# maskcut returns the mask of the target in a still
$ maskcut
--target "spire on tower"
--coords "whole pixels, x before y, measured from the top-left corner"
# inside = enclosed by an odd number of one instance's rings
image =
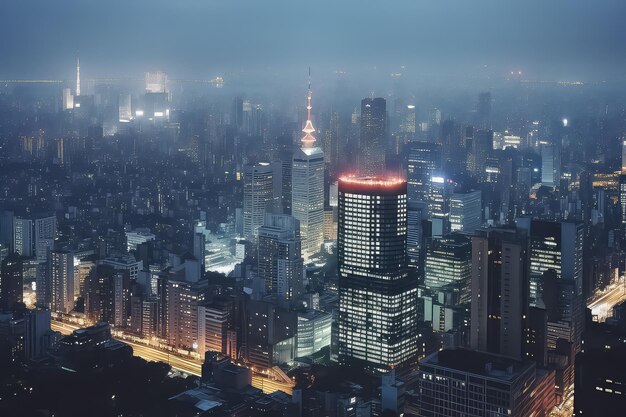
[[[303,147],[308,148],[312,147],[315,143],[316,139],[312,134],[315,130],[312,124],[311,117],[311,111],[312,107],[311,104],[311,100],[312,92],[311,87],[310,66],[309,68],[309,79],[307,97],[307,120],[304,128],[302,131],[306,134],[302,137],[301,142],[303,143]]]
[[[76,96],[80,96],[80,64],[79,57],[77,57],[76,76],[76,90],[75,92]]]

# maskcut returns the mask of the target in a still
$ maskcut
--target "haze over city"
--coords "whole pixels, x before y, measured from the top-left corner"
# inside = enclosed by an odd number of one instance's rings
[[[584,1],[409,0],[375,1],[200,0],[2,0],[0,8],[0,248],[0,416],[353,417],[619,417],[626,407],[626,5],[616,0]]]

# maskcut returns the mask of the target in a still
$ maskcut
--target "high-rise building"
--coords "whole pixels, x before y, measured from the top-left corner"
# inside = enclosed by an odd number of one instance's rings
[[[197,351],[199,344],[199,307],[204,300],[206,285],[206,281],[195,283],[185,281],[174,278],[170,278],[167,283],[167,335],[168,343],[172,346]]]
[[[437,238],[433,238],[428,246],[427,250],[425,266],[425,284],[429,289],[436,290],[454,283],[459,284],[459,287],[464,289],[465,299],[470,295],[469,287],[471,279],[472,269],[472,246],[469,238],[459,234],[452,234],[444,237]]]
[[[125,232],[127,245],[126,249],[128,253],[129,252],[137,250],[138,245],[151,241],[155,240],[156,236],[147,229],[143,228]]]
[[[541,183],[547,186],[554,187],[559,187],[560,177],[560,152],[559,147],[552,144],[544,144],[541,148],[542,172]]]
[[[168,91],[167,88],[168,77],[166,73],[161,71],[154,71],[150,72],[145,72],[145,91],[148,93],[165,93]]]
[[[62,98],[63,110],[70,110],[74,108],[74,97],[71,92],[71,88],[64,88],[62,94]]]
[[[622,228],[626,228],[626,174],[620,174],[618,178],[618,197],[620,209],[620,223]]]
[[[584,350],[577,354],[575,362],[574,407],[574,416],[609,417],[623,416],[626,405],[626,348],[626,333],[623,328],[602,323],[594,323],[585,330],[584,339]]]
[[[264,225],[259,228],[258,239],[258,274],[264,280],[266,294],[275,295],[283,299],[293,299],[303,292],[304,286],[304,275],[303,260],[301,251],[300,228],[299,221],[292,216],[267,213],[265,217]]]
[[[514,417],[545,416],[556,404],[554,389],[555,378],[554,371],[538,370],[533,362],[523,362],[502,356],[462,349],[446,349],[433,353],[419,362],[418,390],[419,394],[419,417],[464,416],[468,417],[491,416],[507,416]]]
[[[332,314],[314,310],[309,310],[302,313],[298,313],[298,325],[296,351],[296,357],[301,357],[313,354],[331,343],[331,336]]]
[[[484,92],[479,94],[478,98],[477,109],[477,117],[478,126],[483,129],[491,129],[491,115],[492,101],[492,97],[490,92]]]
[[[409,203],[416,203],[427,207],[430,199],[430,193],[431,179],[435,173],[441,169],[441,145],[430,142],[414,142],[409,145],[409,151],[407,169],[407,191]]]
[[[345,177],[339,180],[339,211],[338,244],[339,288],[338,359],[341,364],[352,364],[372,370],[386,370],[404,365],[417,354],[417,282],[408,275],[406,245],[407,226],[406,197],[406,181],[397,178]]]
[[[223,353],[227,353],[228,337],[228,332],[231,320],[232,300],[224,298],[219,298],[208,302],[202,303],[198,308],[198,345],[198,353],[202,354],[207,351]]]
[[[480,228],[482,224],[482,202],[480,190],[470,190],[463,192],[453,192],[450,198],[450,213],[449,217],[450,221],[451,231],[461,231],[471,233]]]
[[[4,310],[11,311],[17,303],[21,303],[23,300],[23,267],[21,257],[15,253],[14,252],[1,261],[0,268],[0,311]]]
[[[264,162],[253,165],[249,165],[244,168],[244,184],[243,207],[243,234],[245,238],[251,241],[256,241],[258,234],[258,229],[262,226],[267,208],[272,204],[274,193],[274,174],[272,165]]]
[[[473,349],[509,356],[518,359],[522,358],[522,337],[524,326],[524,319],[528,305],[527,299],[528,289],[528,244],[525,234],[515,229],[490,229],[478,231],[472,239],[472,268],[471,331],[470,342]]]
[[[359,171],[359,176],[380,176],[385,174],[386,133],[387,124],[386,101],[384,98],[366,98],[361,101],[360,138]]]
[[[56,250],[50,253],[49,281],[50,285],[50,310],[59,313],[68,313],[74,309],[74,254],[68,251]]]
[[[244,330],[245,336],[246,354],[248,362],[255,367],[265,369],[292,360],[295,354],[295,338],[297,330],[297,316],[295,312],[286,310],[269,301],[261,300],[247,300],[246,305],[246,325]]]
[[[80,61],[78,57],[77,56],[76,69],[76,81],[75,94],[78,98],[81,94],[81,89],[80,70]]]
[[[622,146],[621,165],[621,172],[622,174],[626,174],[626,139],[622,141]]]
[[[119,95],[118,100],[118,118],[119,122],[126,123],[131,121],[132,117],[131,95],[126,93]]]
[[[523,218],[518,220],[518,227],[526,229],[530,237],[530,272],[529,303],[533,305],[556,311],[549,311],[548,330],[550,336],[548,340],[548,347],[552,349],[556,348],[556,338],[562,338],[573,343],[576,352],[580,351],[582,333],[584,325],[583,266],[584,234],[584,224],[566,221],[560,222]],[[555,282],[546,282],[546,271],[555,271]],[[544,288],[547,284],[549,287],[544,294]]]
[[[477,180],[483,182],[486,178],[487,160],[493,150],[493,142],[494,132],[491,130],[479,130],[475,132],[472,144],[468,169]]]
[[[25,345],[25,359],[30,360],[43,357],[51,346],[52,342],[53,333],[51,329],[51,314],[49,310],[39,310],[29,310],[24,317],[25,335],[24,339]]]
[[[47,254],[48,250],[52,249],[54,238],[55,240],[57,229],[57,222],[55,216],[36,216],[28,218],[15,217],[13,228],[14,232],[13,239],[13,250],[24,257],[36,257],[39,262],[45,262],[47,258]]]
[[[300,223],[300,227],[302,243],[302,253],[305,261],[319,252],[323,243],[324,205],[324,172],[325,166],[323,150],[316,146],[316,138],[312,135],[315,131],[311,119],[311,90],[309,85],[307,100],[307,120],[303,131],[304,135],[301,139],[302,145],[294,154],[292,162],[292,196],[291,213]]]

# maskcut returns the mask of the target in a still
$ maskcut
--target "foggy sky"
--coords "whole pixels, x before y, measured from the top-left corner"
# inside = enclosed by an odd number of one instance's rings
[[[220,74],[256,71],[282,75],[311,66],[321,72],[339,69],[354,73],[366,70],[395,71],[404,65],[406,70],[417,74],[437,74],[474,77],[500,75],[512,70],[523,70],[525,77],[535,79],[623,80],[626,66],[626,1],[620,0],[331,0],[97,0],[0,0],[0,78],[72,78],[75,56],[80,53],[84,77],[134,77],[149,69],[164,69],[175,78],[193,77],[208,78]]]

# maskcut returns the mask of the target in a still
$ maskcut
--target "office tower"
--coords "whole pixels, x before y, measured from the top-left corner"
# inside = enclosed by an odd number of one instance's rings
[[[70,110],[74,108],[74,97],[71,92],[71,88],[64,88],[62,92],[62,100],[63,110]]]
[[[584,339],[584,350],[577,354],[575,362],[574,405],[574,416],[613,417],[623,416],[626,405],[626,350],[625,346],[626,334],[623,328],[602,323],[593,323],[585,330]]]
[[[49,281],[50,285],[50,311],[60,313],[68,313],[74,309],[74,253],[67,251],[55,250],[50,253]]]
[[[293,153],[285,151],[281,153],[280,167],[281,173],[281,205],[282,213],[285,214],[291,215],[292,205],[292,182],[293,160]]]
[[[78,98],[81,94],[81,90],[80,75],[80,62],[78,57],[77,56],[76,75],[76,87],[75,94]]]
[[[475,179],[481,182],[485,181],[486,177],[487,160],[493,150],[493,142],[494,132],[491,130],[479,130],[475,132],[472,142],[470,162],[468,169]]]
[[[468,190],[470,191],[453,192],[450,198],[450,213],[449,217],[450,221],[451,231],[461,231],[471,233],[480,228],[482,224],[482,202],[480,190]]]
[[[331,342],[331,336],[332,314],[314,310],[310,310],[298,313],[296,353],[296,357],[303,357],[317,352],[324,347],[329,346]]]
[[[199,344],[199,331],[198,322],[199,307],[204,300],[207,283],[206,281],[194,283],[181,280],[177,277],[173,277],[168,280],[167,285],[167,336],[168,342],[171,346],[190,350],[197,351]]]
[[[431,224],[423,218],[427,215],[427,209],[424,208],[415,203],[407,203],[407,251],[408,265],[411,267],[418,268],[423,267],[424,251],[425,247],[424,242],[426,236],[431,236]]]
[[[202,354],[207,351],[226,353],[228,345],[228,336],[231,319],[231,312],[234,307],[234,301],[225,297],[223,298],[217,298],[208,302],[202,303],[198,308],[198,353]]]
[[[626,140],[623,140],[622,142],[622,146],[621,165],[621,174],[626,174]]]
[[[292,202],[291,213],[300,223],[303,256],[306,261],[319,252],[323,243],[324,195],[324,174],[325,164],[323,151],[316,144],[316,138],[312,135],[315,131],[311,121],[311,90],[309,85],[307,100],[307,120],[303,131],[304,135],[301,139],[302,145],[294,154],[292,162]]]
[[[461,297],[466,301],[469,301],[471,276],[472,272],[472,246],[469,238],[459,234],[453,234],[443,237],[433,238],[427,249],[425,267],[425,278],[424,283],[426,287],[432,290],[437,290],[442,288],[451,284],[456,284],[461,291],[465,294]]]
[[[618,197],[620,209],[620,223],[622,228],[626,228],[626,174],[620,174],[618,177]]]
[[[478,231],[472,239],[472,268],[471,333],[470,340],[472,348],[481,351],[505,355],[519,360],[522,355],[522,336],[524,325],[523,319],[527,309],[528,279],[527,238],[523,233],[514,229],[490,229]]]
[[[245,238],[251,241],[256,241],[258,234],[258,230],[263,224],[266,210],[271,204],[273,200],[274,191],[273,187],[274,175],[272,164],[263,162],[253,165],[247,165],[244,169],[244,185],[243,208],[243,234]]]
[[[386,134],[387,117],[386,112],[386,100],[383,98],[365,98],[361,102],[360,137],[359,175],[364,176],[379,176],[385,174]]]
[[[244,331],[245,335],[246,355],[248,362],[256,368],[265,369],[293,360],[295,352],[295,339],[297,328],[297,313],[286,310],[269,301],[248,300],[245,304],[246,312],[245,318],[246,324]]]
[[[24,334],[25,354],[25,359],[30,360],[43,357],[51,346],[52,342],[53,333],[51,329],[51,313],[47,310],[29,310],[24,316],[24,322],[25,330]]]
[[[118,95],[118,118],[119,122],[126,123],[131,121],[132,117],[131,95],[126,93]]]
[[[492,97],[490,92],[484,92],[479,94],[478,98],[477,109],[477,123],[479,128],[484,129],[491,129],[491,117]]]
[[[430,199],[430,188],[432,176],[441,169],[441,145],[429,142],[414,142],[409,145],[409,151],[407,169],[407,194],[409,203],[416,203],[426,208]]]
[[[160,324],[159,319],[159,305],[157,299],[149,299],[145,300],[142,300],[141,309],[141,335],[145,338],[159,337],[158,329]]]
[[[336,178],[338,171],[341,152],[343,147],[340,138],[340,130],[339,113],[335,111],[332,111],[330,117],[329,126],[325,133],[324,148],[323,148],[325,156],[329,164],[331,178]]]
[[[554,389],[554,371],[538,370],[533,362],[523,362],[502,356],[462,349],[444,349],[430,355],[419,362],[418,389],[419,395],[419,417],[463,416],[467,417],[494,416],[526,417],[531,416],[545,416],[556,404]]]
[[[417,353],[417,282],[409,277],[406,265],[406,241],[407,229],[406,198],[406,181],[397,178],[345,177],[339,180],[338,264],[339,270],[339,321],[338,358],[340,363],[359,366],[375,371],[404,366]]]
[[[303,292],[304,286],[304,272],[300,234],[300,222],[292,216],[272,214],[267,213],[265,217],[264,225],[259,228],[258,239],[258,275],[264,280],[266,294],[276,295],[280,298],[290,300],[295,298]]]
[[[518,220],[518,227],[526,229],[530,237],[530,276],[529,299],[530,304],[548,309],[548,329],[550,336],[548,340],[548,347],[553,350],[556,346],[556,339],[561,338],[573,343],[576,354],[581,348],[581,339],[584,326],[583,267],[584,227],[583,223],[534,220],[524,218]],[[554,283],[546,280],[548,271],[555,271]]]
[[[47,252],[52,248],[57,230],[57,222],[55,216],[37,216],[29,218],[15,217],[13,228],[14,229],[13,242],[14,251],[25,257],[36,257],[39,262],[45,262],[47,258]]]
[[[544,144],[541,148],[542,172],[541,182],[544,185],[552,187],[558,187],[560,180],[560,166],[561,160],[559,147],[553,144]]]
[[[145,91],[148,93],[164,93],[168,92],[167,87],[168,78],[166,73],[161,71],[154,71],[150,72],[145,72]]]
[[[136,281],[139,273],[144,267],[142,260],[137,260],[132,256],[124,256],[120,257],[113,257],[107,258],[101,261],[102,265],[107,265],[112,267],[116,270],[124,271],[128,273],[129,277],[132,281]]]
[[[15,307],[17,303],[22,303],[23,299],[23,266],[22,261],[19,255],[15,253],[12,253],[1,261],[0,268],[0,311],[5,310],[10,311]]]
[[[139,245],[151,241],[155,241],[156,237],[152,232],[151,234],[150,229],[145,228],[141,228],[130,231],[125,232],[126,240],[126,248],[127,252],[136,251],[138,246]]]
[[[428,210],[432,224],[432,236],[442,236],[450,231],[450,197],[454,187],[452,181],[441,173],[434,172],[431,177],[429,191]]]

